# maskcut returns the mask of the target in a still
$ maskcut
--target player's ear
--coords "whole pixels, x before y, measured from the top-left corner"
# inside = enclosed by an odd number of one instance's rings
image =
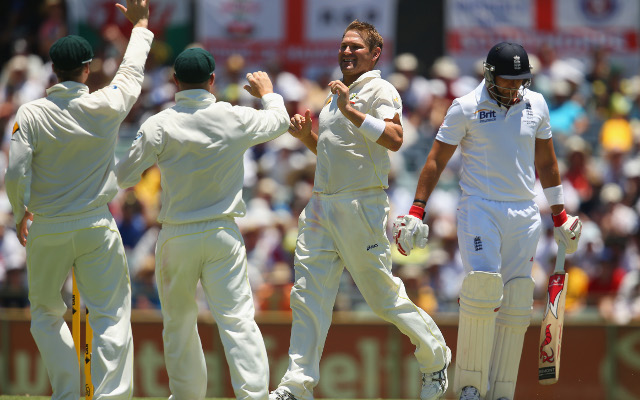
[[[376,47],[373,52],[373,60],[375,61],[379,61],[379,58],[381,54],[381,49],[380,47]]]

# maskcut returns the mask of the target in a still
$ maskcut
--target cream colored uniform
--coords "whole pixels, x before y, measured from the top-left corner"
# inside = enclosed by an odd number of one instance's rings
[[[10,148],[10,159],[5,179],[7,191],[17,223],[24,217],[26,205],[34,217],[27,240],[27,255],[29,294],[31,306],[31,331],[47,368],[53,390],[53,399],[78,399],[80,395],[80,374],[72,336],[62,317],[67,308],[61,297],[61,289],[73,265],[80,294],[90,311],[90,321],[93,331],[92,377],[96,399],[130,399],[133,391],[133,346],[130,326],[131,294],[127,264],[119,232],[106,204],[117,194],[114,153],[119,127],[140,95],[145,61],[154,35],[145,28],[134,28],[122,63],[110,85],[90,94],[87,85],[69,81],[57,84],[47,90],[47,97],[22,105],[18,111]]]
[[[157,162],[161,172],[162,207],[157,221],[163,224],[156,247],[156,276],[164,320],[164,354],[170,382],[171,399],[182,400],[204,399],[206,393],[207,375],[205,359],[196,326],[198,311],[195,296],[197,282],[201,281],[211,310],[218,326],[230,370],[233,388],[237,399],[267,399],[269,374],[267,356],[262,336],[254,319],[254,306],[248,279],[245,247],[234,218],[245,216],[246,207],[242,197],[243,173],[243,155],[249,147],[275,138],[287,131],[289,121],[282,97],[274,93],[262,96],[263,110],[234,106],[224,102],[217,102],[214,96],[203,89],[179,91],[176,95],[176,105],[148,119],[142,126],[128,154],[116,167],[119,186],[128,187],[135,185],[144,171]]]
[[[459,390],[466,386],[474,386],[489,400],[501,398],[513,399],[523,339],[529,322],[533,298],[534,283],[531,277],[533,261],[542,226],[538,208],[534,201],[536,139],[548,139],[552,137],[547,105],[541,94],[528,90],[521,101],[506,109],[492,100],[483,81],[475,90],[464,96],[454,100],[435,139],[451,145],[459,145],[462,157],[462,169],[460,180],[462,195],[458,208],[458,238],[460,251],[467,276],[463,283],[460,296],[460,317],[454,390]]]
[[[312,198],[299,218],[299,232],[295,257],[295,284],[290,295],[293,318],[289,356],[289,367],[280,384],[300,400],[313,399],[313,389],[319,382],[319,363],[332,316],[333,308],[343,267],[347,268],[365,299],[375,313],[398,327],[416,347],[415,354],[423,374],[441,370],[445,364],[446,346],[442,334],[430,316],[409,299],[402,281],[391,274],[391,261],[390,244],[386,234],[389,205],[386,193],[390,163],[387,149],[369,140],[342,114],[337,105],[337,95],[330,95],[320,114],[315,182]],[[356,109],[379,119],[391,119],[396,115],[403,116],[400,96],[394,87],[380,77],[380,71],[375,70],[363,74],[350,87],[350,101]]]

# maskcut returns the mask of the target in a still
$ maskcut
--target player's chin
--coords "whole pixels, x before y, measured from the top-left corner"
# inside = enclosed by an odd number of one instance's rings
[[[355,70],[356,66],[354,63],[350,62],[341,62],[340,65],[340,67],[343,72],[347,71],[351,71]]]

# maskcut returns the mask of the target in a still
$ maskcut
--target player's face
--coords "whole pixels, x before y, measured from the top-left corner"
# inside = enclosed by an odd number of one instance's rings
[[[495,83],[494,90],[504,103],[513,104],[518,97],[518,92],[520,88],[523,84],[524,80],[520,79],[516,80],[512,80],[499,77],[495,77]]]
[[[344,77],[345,83],[349,84],[356,80],[361,75],[366,72],[373,70],[380,53],[380,48],[376,48],[371,52],[358,31],[352,30],[346,32],[341,44],[339,52],[339,65]]]

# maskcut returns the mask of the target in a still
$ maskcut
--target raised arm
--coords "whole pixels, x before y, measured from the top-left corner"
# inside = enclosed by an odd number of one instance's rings
[[[148,28],[149,10],[149,0],[126,0],[127,7],[120,4],[116,4],[116,6],[134,26],[134,28],[139,27]]]
[[[396,113],[393,118],[379,119],[355,109],[349,102],[349,89],[342,81],[336,80],[328,83],[333,94],[339,94],[337,104],[343,115],[353,123],[367,138],[384,147],[394,152],[399,150],[403,142],[403,129],[400,120],[400,116]]]

